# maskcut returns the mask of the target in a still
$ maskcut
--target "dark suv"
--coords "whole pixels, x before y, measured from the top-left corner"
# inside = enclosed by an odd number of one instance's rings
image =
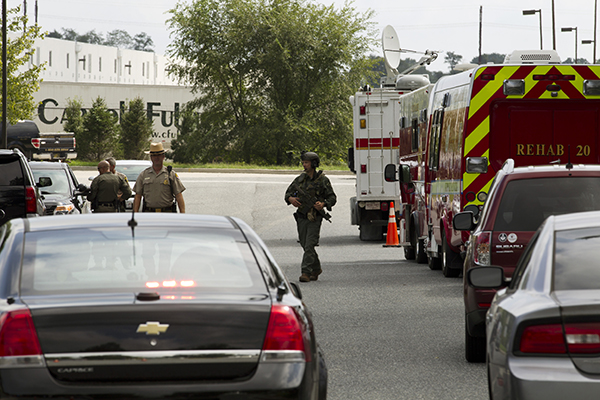
[[[10,150],[0,149],[0,225],[13,218],[39,216],[44,215],[44,204],[38,187],[47,186],[52,184],[51,179],[47,177],[41,177],[37,185],[27,160],[21,151],[17,149]]]
[[[31,168],[35,179],[39,179],[43,177],[50,177],[52,181],[52,185],[41,188],[46,215],[63,215],[85,213],[91,212],[89,203],[86,198],[89,188],[85,185],[79,183],[75,175],[67,163],[59,162],[48,162],[30,161],[29,164]]]
[[[543,221],[549,216],[584,211],[600,210],[600,165],[563,165],[524,167],[515,168],[513,160],[509,158],[495,177],[480,215],[473,209],[456,214],[453,221],[454,229],[471,231],[464,262],[463,275],[465,314],[465,357],[470,362],[483,362],[485,358],[485,315],[497,290],[491,289],[475,289],[468,284],[465,278],[469,268],[494,265],[502,267],[506,277],[511,277],[519,258],[530,240]]]

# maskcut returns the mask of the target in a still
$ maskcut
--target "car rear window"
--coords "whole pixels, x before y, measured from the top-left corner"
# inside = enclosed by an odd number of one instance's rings
[[[500,231],[536,231],[541,224],[548,216],[585,211],[600,210],[600,177],[554,177],[550,178],[541,178],[514,180],[508,183],[502,195],[493,230]]]
[[[554,279],[554,290],[597,290],[600,286],[600,268],[598,268],[598,261],[600,258],[600,228],[590,228],[586,229],[580,229],[555,232]]]
[[[0,157],[0,186],[23,186],[25,183],[22,169],[20,163],[20,158],[13,156],[8,157]]]
[[[247,243],[239,232],[226,230],[136,228],[133,237],[131,229],[74,229],[60,231],[34,232],[26,234],[21,286],[22,294],[96,293],[129,291],[176,292],[218,291],[233,288],[237,291],[256,293],[257,288],[265,288],[264,281]]]
[[[33,170],[33,174],[36,182],[39,181],[39,177],[50,177],[52,181],[52,185],[41,188],[42,194],[61,194],[70,193],[71,189],[68,178],[67,171],[63,170]]]

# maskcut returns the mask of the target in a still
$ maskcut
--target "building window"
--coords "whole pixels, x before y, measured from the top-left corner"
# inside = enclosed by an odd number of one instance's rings
[[[69,57],[69,53],[67,53],[66,56],[66,68],[68,69],[70,68]]]
[[[115,59],[114,62],[114,72],[116,75],[117,71],[117,59]]]
[[[145,63],[142,63],[142,76],[145,76]]]
[[[92,58],[91,54],[88,54],[88,72],[91,73],[92,67]]]
[[[49,67],[52,67],[52,51],[49,51],[49,55],[48,60]]]
[[[100,57],[98,58],[99,62],[99,72],[102,72],[102,58]]]

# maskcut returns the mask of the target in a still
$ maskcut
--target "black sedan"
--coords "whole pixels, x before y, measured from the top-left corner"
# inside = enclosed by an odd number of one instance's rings
[[[29,164],[37,182],[40,177],[51,177],[52,185],[41,188],[41,192],[46,209],[45,215],[61,215],[87,213],[91,212],[89,203],[86,199],[87,190],[90,189],[86,185],[80,184],[68,164],[60,162],[41,162],[31,161]]]
[[[262,241],[247,224],[237,218],[183,214],[138,214],[68,215],[62,218],[15,219],[0,227],[0,266],[0,397],[26,399],[109,398],[230,399],[326,399],[327,370],[316,341],[311,317],[302,301],[298,287],[287,280]]]

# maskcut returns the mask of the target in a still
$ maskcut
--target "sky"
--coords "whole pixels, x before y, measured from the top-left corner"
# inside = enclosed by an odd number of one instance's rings
[[[552,16],[552,3],[554,2],[556,49],[562,59],[575,58],[575,31],[561,32],[562,27],[577,27],[577,58],[593,59],[594,44],[581,44],[581,40],[594,40],[594,0],[430,0],[424,1],[388,0],[355,0],[349,4],[359,12],[374,10],[372,20],[380,38],[382,29],[390,24],[397,32],[401,48],[414,51],[436,50],[441,52],[439,57],[427,68],[431,71],[448,71],[448,64],[444,62],[445,51],[464,56],[462,62],[468,63],[479,54],[479,25],[481,7],[482,22],[481,53],[497,53],[506,54],[518,49],[523,50],[540,49],[540,14],[523,15],[522,10],[541,10],[543,49],[553,49]],[[38,23],[48,32],[65,28],[72,29],[81,34],[94,30],[102,35],[119,28],[133,35],[144,31],[154,40],[156,53],[164,54],[170,42],[169,32],[165,23],[169,16],[168,10],[174,6],[175,0],[7,0],[8,8],[26,4],[30,21],[34,21],[34,11],[36,2],[38,7]],[[310,0],[338,8],[344,5],[345,0]],[[372,54],[382,55],[381,44],[373,49]],[[401,57],[417,59],[419,54],[406,53]],[[600,46],[596,56],[600,59]]]

